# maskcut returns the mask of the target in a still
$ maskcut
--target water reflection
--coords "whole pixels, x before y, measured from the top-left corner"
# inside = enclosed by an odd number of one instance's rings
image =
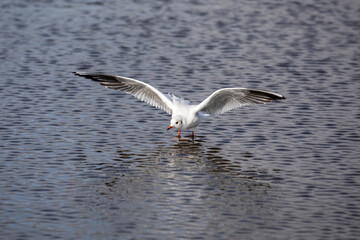
[[[221,157],[222,148],[210,146],[200,139],[194,142],[173,142],[169,143],[159,142],[154,149],[146,149],[141,153],[136,153],[128,149],[118,149],[112,161],[102,165],[96,170],[106,175],[102,184],[91,183],[99,189],[90,189],[100,194],[87,194],[96,198],[89,201],[95,214],[111,221],[107,224],[116,224],[125,227],[122,223],[134,222],[140,225],[145,224],[142,219],[153,219],[155,229],[164,228],[163,231],[173,233],[177,231],[188,232],[188,230],[196,230],[211,233],[242,231],[248,231],[236,229],[241,221],[260,221],[255,219],[249,220],[252,214],[271,215],[277,201],[274,197],[270,183],[263,173],[255,171],[251,174],[241,169],[241,162],[243,158],[253,158],[252,153],[244,152],[237,162]],[[108,218],[109,214],[113,215],[113,218]]]
[[[133,192],[139,187],[145,191],[140,194],[146,199],[150,194],[164,194],[167,196],[177,196],[185,192],[191,192],[191,199],[202,199],[207,198],[214,194],[218,196],[225,196],[228,190],[235,191],[246,192],[260,190],[265,194],[271,187],[271,179],[274,177],[264,171],[248,170],[242,170],[241,161],[246,158],[252,158],[252,153],[246,152],[236,161],[230,160],[221,156],[221,149],[217,147],[210,147],[201,140],[193,142],[181,142],[172,144],[166,143],[159,143],[155,149],[147,149],[141,154],[122,149],[118,150],[112,163],[103,164],[101,168],[96,169],[101,170],[107,175],[105,184],[110,192],[116,192],[126,198],[131,198],[131,195],[126,196],[124,188],[128,189],[132,185]]]
[[[155,149],[143,149],[142,151],[132,152],[129,150],[121,149],[117,150],[116,157],[112,159],[119,164],[112,166],[117,169],[127,170],[139,168],[144,168],[150,171],[162,170],[164,172],[170,172],[174,167],[178,172],[182,168],[196,170],[203,173],[215,175],[218,174],[222,174],[233,177],[257,181],[265,180],[268,181],[274,179],[279,180],[277,177],[270,174],[265,170],[248,169],[243,170],[240,164],[244,161],[251,161],[254,157],[252,153],[247,151],[240,153],[238,158],[234,160],[226,159],[222,154],[223,148],[212,146],[208,143],[206,143],[203,136],[199,136],[195,141],[191,142],[184,141],[176,142],[157,142]]]

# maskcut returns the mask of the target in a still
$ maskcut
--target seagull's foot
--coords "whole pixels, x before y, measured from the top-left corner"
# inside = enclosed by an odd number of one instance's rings
[[[185,136],[190,138],[187,138],[181,139],[179,136],[179,141],[187,141],[191,142],[192,141],[193,143],[194,139],[194,135],[195,137],[194,132],[193,130],[192,132],[189,136]]]
[[[178,141],[182,141],[193,142],[194,140],[194,138],[179,138]]]
[[[187,137],[183,138],[182,139],[179,135],[179,137],[173,137],[172,140],[176,140],[180,142],[181,141],[193,142],[194,140],[194,138],[185,138]]]
[[[179,129],[177,136],[172,138],[174,140],[183,141],[187,141],[189,142],[194,141],[194,131],[189,136],[185,136],[189,138],[181,138],[180,134],[180,130]]]

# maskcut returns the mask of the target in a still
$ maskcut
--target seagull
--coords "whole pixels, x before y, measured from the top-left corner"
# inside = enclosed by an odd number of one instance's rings
[[[119,90],[132,95],[141,100],[155,107],[163,110],[171,116],[170,124],[167,130],[174,128],[178,130],[177,138],[180,140],[180,130],[192,130],[190,137],[194,140],[194,130],[203,118],[212,115],[219,115],[234,109],[253,104],[264,104],[276,100],[285,99],[285,96],[279,94],[266,91],[244,88],[223,88],[214,92],[199,104],[197,105],[193,105],[187,100],[178,97],[172,94],[165,95],[152,86],[144,82],[134,79],[125,77],[100,73],[77,72],[73,72],[74,75],[90,79],[103,85],[110,89]]]

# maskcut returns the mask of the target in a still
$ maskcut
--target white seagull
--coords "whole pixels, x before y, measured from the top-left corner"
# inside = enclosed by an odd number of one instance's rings
[[[168,130],[172,128],[178,129],[178,134],[177,136],[180,140],[180,130],[192,130],[191,138],[194,139],[194,130],[203,118],[210,115],[218,115],[243,106],[253,104],[263,104],[274,100],[285,99],[285,96],[279,94],[266,91],[243,88],[225,88],[217,90],[199,104],[197,105],[190,105],[189,101],[179,98],[174,95],[165,95],[152,86],[141,81],[125,77],[99,73],[73,72],[75,75],[96,81],[110,89],[120,90],[132,95],[141,100],[155,107],[163,110],[171,115],[170,126],[166,129]]]

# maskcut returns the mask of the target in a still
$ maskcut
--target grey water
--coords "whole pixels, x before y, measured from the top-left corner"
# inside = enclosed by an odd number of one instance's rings
[[[19,1],[1,0],[0,7],[0,239],[360,239],[360,205],[360,0],[306,1],[245,0],[134,1],[74,1],[70,0],[48,1]],[[123,93],[107,89],[93,82],[72,75],[72,71],[106,72],[139,79],[155,86],[164,93],[170,92],[198,103],[220,87],[242,87],[262,89],[285,95],[288,99],[267,104],[249,106],[207,119],[196,128],[194,142],[179,142],[173,139],[177,131],[166,131],[170,118],[167,114]]]

